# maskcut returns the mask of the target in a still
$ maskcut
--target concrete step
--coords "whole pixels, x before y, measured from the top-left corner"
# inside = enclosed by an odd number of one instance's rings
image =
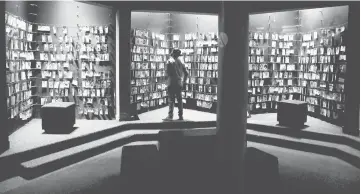
[[[216,127],[216,121],[204,121],[200,122],[186,121],[184,122],[165,122],[151,123],[147,122],[141,123],[138,122],[121,124],[118,126],[113,127],[88,134],[85,134],[71,139],[67,139],[62,141],[36,148],[13,154],[0,157],[0,167],[4,165],[1,164],[19,163],[44,156],[50,154],[83,144],[93,141],[116,134],[122,132],[132,130],[146,130],[169,129],[182,129],[199,128]]]
[[[156,135],[157,131],[133,131],[129,131],[123,132],[103,138],[83,144],[37,158],[22,162],[20,165],[21,166],[19,171],[21,176],[26,179],[33,179],[46,174],[81,161],[127,144],[138,140],[141,141],[147,141],[152,139],[156,139]]]
[[[159,130],[131,130],[106,137],[64,150],[47,155],[34,159],[26,161],[21,163],[21,176],[27,179],[32,179],[54,171],[105,152],[129,143],[137,141],[157,141],[158,137],[157,134]],[[252,142],[272,145],[292,149],[330,156],[338,158],[358,168],[359,168],[359,151],[345,145],[302,138],[291,137],[284,135],[272,134],[251,130],[247,130],[247,141]],[[207,130],[214,131],[216,128],[207,128]]]
[[[293,129],[288,127],[275,125],[277,126],[269,125],[263,125],[252,123],[248,123],[247,125],[247,129],[252,129],[250,130],[257,131],[272,134],[285,135],[291,137],[297,138],[314,140],[332,143],[338,144],[342,144],[346,146],[348,146],[354,149],[360,150],[360,138],[358,137],[345,134],[332,134],[325,132],[321,132],[311,131],[307,129],[307,127],[304,129]]]
[[[360,169],[360,150],[343,144],[337,143],[328,142],[305,138],[295,137],[284,135],[275,134],[262,132],[248,129],[247,132],[247,141],[271,145],[286,148],[302,151],[320,154],[335,157],[348,163]]]
[[[307,143],[312,144],[325,146],[332,147],[336,148],[351,154],[358,156],[360,155],[359,148],[360,147],[355,148],[352,146],[346,145],[342,143],[344,142],[336,142],[328,141],[318,140],[314,138],[310,138],[306,136],[304,137],[300,136],[296,136],[285,134],[279,134],[256,131],[251,129],[247,129],[247,134],[252,135],[262,135],[271,138],[281,139],[291,141],[297,141],[301,143]]]
[[[69,139],[54,143],[17,153],[11,154],[4,156],[0,156],[0,176],[0,182],[9,179],[13,177],[19,176],[20,171],[22,168],[20,164],[24,162],[33,160],[55,153],[67,150],[74,147],[101,139],[118,133],[125,132],[131,130],[149,130],[153,131],[159,129],[179,129],[202,128],[212,127],[216,126],[216,121],[207,121],[195,122],[191,121],[179,122],[160,122],[156,123],[142,122],[138,122],[126,123],[122,123],[118,126],[112,127],[92,133],[86,134]]]
[[[27,161],[58,152],[74,147],[106,137],[125,131],[138,129],[141,130],[170,129],[204,128],[215,127],[217,122],[213,121],[204,121],[202,122],[171,122],[149,123],[129,123],[114,127],[104,130],[84,135],[71,139],[66,140],[41,147],[29,150],[16,154],[3,157],[0,157],[0,166],[6,166],[6,164],[19,164],[22,162]],[[339,135],[317,133],[303,130],[299,131],[288,128],[287,127],[263,125],[248,123],[246,128],[256,131],[272,134],[285,135],[297,138],[302,138],[333,143],[346,145],[355,149],[359,150],[360,145],[359,138]],[[2,180],[0,175],[0,181]]]
[[[0,193],[5,193],[9,191],[20,187],[29,184],[34,184],[34,180],[36,183],[38,180],[38,182],[43,178],[47,179],[46,175],[45,177],[40,177],[37,179],[27,180],[22,177],[18,176],[19,177],[14,177],[1,182],[0,180]],[[128,146],[149,145],[153,145],[158,146],[158,142],[156,141],[143,141],[139,142],[134,142],[127,144],[126,144],[115,149],[110,150],[93,157],[90,158],[80,162],[76,164],[74,164],[59,170],[60,171],[55,171],[55,173],[63,171],[63,169],[68,169],[80,164],[80,165],[88,160],[91,160],[95,158],[98,159],[105,156],[106,155],[118,153],[120,154],[117,158],[121,158],[122,154],[122,151],[123,147]],[[101,179],[106,177],[103,177],[104,176],[104,172],[97,176],[97,179]],[[97,174],[96,170],[94,173],[94,171],[89,173],[94,174],[92,175]],[[104,159],[100,159],[100,161],[104,161]],[[107,165],[106,169],[110,167],[108,166]],[[51,173],[48,175],[52,176]],[[25,192],[26,193],[30,191]]]

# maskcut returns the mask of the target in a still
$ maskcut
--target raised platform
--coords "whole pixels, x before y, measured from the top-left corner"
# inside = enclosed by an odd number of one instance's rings
[[[0,158],[12,155],[53,144],[67,140],[74,139],[92,134],[96,134],[100,132],[116,128],[127,124],[152,123],[164,122],[161,120],[166,117],[167,112],[167,108],[160,109],[145,113],[139,115],[139,121],[129,121],[121,122],[113,120],[76,120],[76,124],[74,126],[74,131],[67,134],[46,134],[41,127],[41,119],[34,119],[18,130],[9,136],[9,140],[11,144],[10,149],[0,155]],[[262,114],[252,115],[248,120],[248,129],[252,129],[259,131],[284,135],[295,132],[294,130],[290,131],[288,127],[279,126],[277,120],[277,113],[266,113]],[[301,131],[305,133],[312,133],[320,135],[325,135],[325,137],[336,136],[353,140],[359,142],[359,137],[352,136],[342,133],[342,128],[318,119],[312,117],[308,117],[304,128],[296,131]],[[184,114],[185,122],[216,121],[216,114],[185,109]],[[256,125],[263,125],[261,126],[254,126]],[[329,141],[326,138],[325,141]]]
[[[10,149],[0,155],[0,159],[5,157],[50,145],[72,139],[78,139],[85,136],[101,133],[105,131],[115,131],[115,133],[127,130],[128,127],[134,124],[142,124],[137,126],[137,129],[133,128],[141,133],[145,133],[149,129],[157,128],[157,126],[146,124],[163,122],[164,115],[159,114],[159,110],[164,112],[165,108],[161,109],[139,115],[140,120],[136,121],[124,121],[120,122],[115,120],[76,120],[73,131],[65,134],[48,134],[43,131],[41,124],[41,119],[34,119],[32,120],[9,136],[10,145]],[[187,115],[198,115],[194,117],[186,117],[185,122],[215,121],[215,115],[210,113],[205,113],[197,111],[185,110]],[[138,130],[145,129],[145,131],[140,131]],[[211,125],[208,127],[212,127],[216,125]],[[166,123],[172,124],[170,121]]]
[[[93,133],[104,130],[108,128],[114,127],[119,125],[119,121],[99,120],[76,120],[76,124],[74,126],[74,131],[67,134],[48,134],[43,131],[41,124],[41,119],[34,119],[13,133],[9,136],[9,140],[11,143],[10,149],[0,155],[2,157],[11,155],[33,149],[52,144],[69,139],[74,138]]]
[[[27,179],[31,179],[86,159],[134,141],[146,141],[157,140],[157,134],[160,129],[171,129],[210,128],[214,129],[216,125],[216,115],[211,113],[206,113],[193,110],[184,110],[184,114],[185,122],[163,122],[162,119],[167,115],[167,108],[163,108],[157,110],[139,115],[140,120],[127,122],[111,121],[77,120],[74,131],[68,134],[45,134],[41,128],[41,119],[35,119],[31,121],[26,125],[12,134],[10,137],[11,149],[0,155],[0,162],[8,173],[5,177],[1,177],[0,181],[5,180],[11,177],[21,176]],[[253,115],[248,119],[247,132],[247,141],[271,145],[331,156],[345,161],[359,168],[359,138],[343,134],[341,128],[317,119],[309,117],[305,127],[300,130],[295,130],[277,125],[277,114],[266,114]],[[45,169],[48,171],[41,171]]]

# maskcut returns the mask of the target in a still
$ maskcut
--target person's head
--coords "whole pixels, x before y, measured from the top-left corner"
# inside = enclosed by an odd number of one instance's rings
[[[174,49],[171,54],[172,57],[175,58],[179,58],[177,57],[181,56],[181,51],[178,49]]]

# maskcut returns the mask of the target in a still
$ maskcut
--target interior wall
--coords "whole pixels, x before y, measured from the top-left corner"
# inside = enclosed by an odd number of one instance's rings
[[[115,19],[115,15],[116,11],[110,8],[80,2],[70,1],[43,1],[37,2],[38,8],[38,16],[36,22],[45,25],[64,26],[68,27],[68,33],[70,36],[77,37],[78,25],[83,26],[102,26],[109,25],[108,46],[110,57],[110,64],[106,65],[100,64],[96,65],[95,68],[97,72],[102,72],[106,73],[110,71],[112,75],[112,85],[113,91],[111,91],[113,97],[113,102],[109,102],[115,105],[116,72],[116,55],[115,51],[116,47]],[[69,67],[73,70],[73,75],[77,75],[79,71],[78,67],[72,66],[74,67]],[[111,116],[113,119],[115,115],[112,110]],[[70,98],[70,102],[75,100]],[[81,77],[79,75],[74,77]]]
[[[270,31],[277,32],[282,32],[283,26],[293,26],[298,25],[298,21],[297,19],[298,15],[297,11],[287,11],[283,12],[268,13],[258,14],[254,14],[250,15],[249,20],[249,30],[252,31],[261,31],[270,29]]]
[[[258,14],[254,14],[250,15],[250,20],[249,24],[252,31],[263,30],[267,30],[270,22],[271,26],[271,31],[281,32],[283,26],[291,26],[300,25],[300,32],[308,32],[319,28],[336,26],[346,24],[348,20],[348,6],[340,6],[338,7],[328,7],[324,8],[310,9],[300,10],[298,15],[298,11],[291,11],[268,13]],[[298,21],[298,17],[300,17],[301,21]],[[323,23],[320,21],[323,20]],[[293,29],[296,30],[296,28]]]
[[[209,32],[218,32],[218,16],[216,15],[193,14],[175,13],[140,12],[132,12],[131,19],[131,28],[147,29],[153,32],[160,33],[170,33],[183,34],[193,32],[198,32],[202,33]]]
[[[172,19],[174,24],[172,29],[172,33],[179,33],[183,34],[193,32],[198,32],[202,33],[211,32],[218,32],[218,15],[213,15],[195,14],[191,14],[175,13],[173,14],[172,15]]]
[[[108,25],[110,26],[109,30],[114,40],[110,41],[111,43],[115,42],[115,10],[108,8],[89,4],[80,2],[70,1],[37,1],[38,9],[38,16],[36,22],[46,24],[53,25],[51,24],[63,26],[62,25],[69,27],[67,32],[70,34],[76,34],[77,29],[77,25],[86,26]],[[115,48],[115,44],[112,44],[112,48]],[[66,12],[63,11],[66,10]]]
[[[313,31],[311,30],[316,29],[324,27],[329,27],[341,25],[346,24],[348,21],[348,17],[349,7],[347,6],[339,6],[341,7],[336,7],[322,8],[312,9],[302,10],[300,13],[301,19],[302,17],[301,24],[303,33],[304,32]],[[323,20],[323,25],[321,21],[321,20]]]
[[[86,25],[93,25],[116,24],[111,22],[114,20],[114,13],[112,16],[112,9],[80,2],[72,1],[39,1],[37,3],[39,7],[38,11],[39,11],[38,15],[37,22],[41,23],[50,24],[65,24],[68,26],[76,26],[77,24]],[[66,12],[63,11],[66,10]]]
[[[77,25],[85,26],[110,25],[109,31],[111,40],[108,41],[108,44],[111,43],[110,47],[111,51],[111,59],[115,60],[115,15],[116,11],[109,8],[98,6],[80,2],[70,1],[37,1],[38,9],[38,16],[36,22],[51,25],[68,26],[68,33],[71,35],[76,35],[77,29]],[[112,63],[115,64],[115,61]],[[66,10],[66,12],[63,11]]]
[[[4,1],[4,8],[5,12],[9,12],[9,13],[19,17],[24,20],[28,22],[28,2],[26,1]],[[7,97],[6,95],[4,106],[6,107],[5,110],[6,114],[4,116],[7,124],[6,131],[8,134],[12,134],[15,131],[20,127],[27,123],[29,120],[8,119],[7,116],[7,103],[6,101]],[[3,71],[6,75],[6,69],[4,65]],[[4,89],[7,90],[7,87]],[[4,25],[5,27],[5,22]],[[5,39],[5,34],[4,37]],[[1,141],[0,144],[2,143]]]
[[[270,31],[277,32],[309,32],[322,27],[321,19],[323,22],[323,27],[333,27],[347,23],[348,17],[348,6],[344,6],[340,7],[333,7],[302,10],[297,10],[278,12],[258,14],[252,14],[249,18],[249,31],[262,31],[267,30],[270,23]],[[181,34],[192,32],[218,32],[218,15],[188,14],[174,12],[171,13],[172,27],[171,33]],[[135,17],[132,13],[132,27],[134,27],[136,22],[138,28],[149,29],[154,27],[150,21],[158,19],[152,18],[155,13],[149,13],[143,12]],[[288,30],[285,30],[285,27],[292,27]],[[234,18],[236,23],[238,18]],[[182,39],[184,36],[181,36],[181,41]]]
[[[169,15],[168,13],[148,12],[132,12],[131,15],[131,28],[134,29],[147,29],[153,32],[158,33],[168,33],[170,29],[169,26],[170,18],[169,20]]]
[[[272,31],[281,32],[284,26],[292,26],[301,25],[299,29],[303,32],[313,31],[311,30],[322,27],[321,18],[323,18],[323,26],[335,26],[347,23],[348,19],[348,6],[340,6],[338,7],[334,7],[311,9],[297,11],[289,11],[257,14],[250,15],[249,22],[249,29],[253,31],[262,30],[267,30],[269,27],[269,22]],[[209,32],[218,31],[218,15],[192,14],[172,13],[171,19],[173,24],[171,32],[174,33],[201,32]],[[132,28],[150,29],[152,31],[161,32],[161,30],[166,28],[168,19],[168,13],[144,12],[132,12]],[[301,18],[300,23],[297,17]]]
[[[262,30],[267,30],[269,26],[268,24],[270,21],[271,31],[281,32],[284,26],[295,26],[301,24],[300,30],[305,32],[310,31],[313,29],[321,27],[321,18],[322,16],[320,11],[322,11],[324,20],[324,26],[330,26],[343,24],[347,22],[348,14],[348,6],[344,6],[340,7],[336,7],[302,10],[300,11],[301,23],[298,20],[298,11],[290,11],[270,13],[256,14],[250,15],[249,29],[253,31]],[[175,33],[202,32],[214,32],[218,31],[218,15],[189,14],[177,13],[172,13],[171,19],[173,24],[171,32]],[[163,32],[168,25],[168,13],[142,12],[132,12],[132,28],[148,29],[155,32]],[[314,18],[320,18],[319,20]]]
[[[46,25],[59,27],[64,26],[68,27],[68,33],[70,36],[77,37],[78,25],[83,26],[102,26],[109,25],[108,46],[110,57],[110,64],[104,65],[104,63],[95,66],[97,72],[111,72],[112,76],[113,91],[111,91],[111,95],[114,96],[114,102],[108,102],[115,105],[116,65],[115,44],[116,40],[115,33],[115,16],[116,10],[111,8],[73,1],[51,1],[47,2],[43,1],[33,2],[38,5],[38,16],[34,22]],[[27,8],[28,2],[24,1],[7,1],[5,4],[5,10],[28,21],[28,12]],[[78,68],[74,66],[69,68],[73,71],[74,78],[81,76],[76,73]],[[38,118],[40,115],[37,108],[33,115]],[[69,101],[74,101],[74,98],[69,96]],[[36,84],[41,86],[41,80],[36,80],[40,82]],[[41,87],[37,92],[41,93]],[[114,115],[110,113],[110,117],[114,117]]]
[[[10,13],[20,17],[24,19],[25,20],[27,20],[28,16],[27,9],[27,5],[28,5],[27,1],[5,1],[5,11],[10,12]]]

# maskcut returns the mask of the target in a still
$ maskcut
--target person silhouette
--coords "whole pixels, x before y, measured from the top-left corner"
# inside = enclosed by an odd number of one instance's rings
[[[166,67],[167,87],[169,99],[169,107],[168,116],[164,119],[162,120],[166,121],[170,121],[173,120],[173,116],[175,101],[175,99],[177,99],[178,105],[178,112],[179,120],[183,120],[183,104],[181,92],[182,92],[183,87],[185,84],[189,74],[185,66],[179,58],[180,55],[181,57],[181,51],[178,49],[174,49],[171,54],[171,56],[166,63]]]

